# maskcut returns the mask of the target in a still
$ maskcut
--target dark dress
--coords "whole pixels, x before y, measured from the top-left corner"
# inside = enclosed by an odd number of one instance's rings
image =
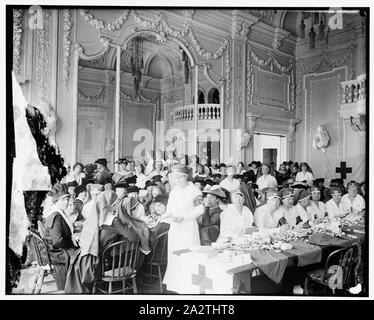
[[[72,235],[69,227],[59,212],[53,212],[46,220],[45,226],[47,245],[48,243],[51,261],[54,266],[57,288],[59,290],[63,290],[65,286],[66,276],[70,261],[75,255],[77,249],[74,245],[71,238]]]
[[[211,243],[216,241],[219,235],[220,231],[220,215],[222,211],[219,207],[213,208],[205,207],[204,213],[198,220],[199,225],[200,241],[201,245],[206,246],[211,245]]]

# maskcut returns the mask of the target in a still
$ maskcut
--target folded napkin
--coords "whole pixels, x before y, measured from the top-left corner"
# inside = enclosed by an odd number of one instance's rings
[[[254,264],[270,279],[276,283],[280,283],[282,279],[287,265],[288,259],[284,254],[276,252],[272,250],[265,250],[259,249],[257,250],[251,250],[250,252],[251,258]]]
[[[291,242],[292,248],[286,252],[297,256],[298,258],[298,262],[297,266],[304,266],[320,262],[322,258],[322,250],[320,247],[300,241],[295,241],[297,242]]]

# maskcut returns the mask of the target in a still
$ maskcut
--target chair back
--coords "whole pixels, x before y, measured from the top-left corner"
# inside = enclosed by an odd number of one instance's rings
[[[42,239],[45,240],[46,238],[46,232],[43,224],[42,221],[38,220],[37,224],[38,228],[38,231]]]
[[[167,250],[168,234],[168,230],[157,236],[157,242],[152,254],[150,261],[150,263],[157,262],[155,263],[165,264],[167,263],[166,258],[167,260]]]
[[[44,267],[47,266],[51,268],[52,270],[52,265],[51,260],[48,249],[48,246],[44,239],[43,239],[37,231],[32,229],[31,231],[30,229],[30,236],[31,236],[30,240],[34,253],[36,257],[37,263],[40,267]]]
[[[342,278],[337,281],[341,281],[342,289],[344,290],[350,288],[350,281],[352,278],[352,271],[355,273],[361,263],[361,248],[360,244],[355,242],[351,246],[344,248],[339,249],[331,253],[328,257],[326,261],[323,280],[325,281],[329,279],[329,275],[331,278],[331,271],[329,274],[329,271],[333,265],[337,266],[341,269],[333,271],[338,272],[337,276]]]
[[[109,245],[103,250],[102,259],[102,276],[109,276],[114,279],[118,279],[123,277],[130,276],[136,273],[136,267],[139,255],[140,242],[130,242],[126,240],[122,240]],[[105,271],[107,265],[111,265],[111,270]]]

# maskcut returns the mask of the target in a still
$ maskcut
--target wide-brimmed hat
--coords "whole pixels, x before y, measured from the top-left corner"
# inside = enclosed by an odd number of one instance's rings
[[[264,188],[262,191],[263,194],[265,194],[267,199],[274,198],[279,198],[280,200],[280,196],[278,191],[276,190],[278,189],[272,188]],[[266,189],[268,190],[265,190]]]
[[[331,196],[334,195],[342,195],[342,191],[340,187],[332,187],[331,186],[330,191]]]
[[[306,183],[302,182],[295,182],[294,184],[290,185],[291,188],[298,189],[302,189],[307,190],[309,187]]]
[[[316,184],[321,183],[323,184],[325,180],[324,178],[318,178],[314,180],[315,185]]]
[[[136,184],[137,180],[137,177],[136,176],[132,176],[130,177],[125,179],[126,184],[130,185],[132,184]]]
[[[139,192],[139,188],[136,186],[130,186],[127,188],[127,191],[128,193],[132,193],[137,192],[137,193]]]
[[[311,193],[320,193],[321,191],[321,190],[318,186],[314,185],[310,188]]]
[[[213,185],[209,190],[205,190],[204,189],[203,194],[210,194],[222,199],[226,199],[226,195],[224,191],[217,185]]]
[[[163,176],[161,175],[157,175],[153,176],[151,180],[155,183],[158,182],[162,182]]]
[[[299,195],[298,201],[305,200],[303,199],[310,198],[311,194],[309,190],[302,190],[300,194]]]
[[[76,187],[74,191],[76,196],[77,196],[82,192],[83,192],[87,190],[85,186],[81,185],[80,185]]]
[[[258,162],[257,161],[253,161],[247,165],[249,166],[249,167],[253,165],[254,163],[257,167],[258,166]]]
[[[289,197],[294,196],[294,193],[292,189],[290,188],[285,188],[281,190],[280,190],[279,194],[282,199],[288,198]]]
[[[116,162],[115,160],[115,164],[127,163],[129,161],[125,158],[119,158]]]
[[[129,186],[126,182],[122,181],[120,182],[119,182],[115,184],[114,185],[113,187],[114,189],[119,188],[123,188],[127,189]]]
[[[106,167],[107,165],[107,160],[104,158],[100,158],[96,160],[95,163],[100,164]]]

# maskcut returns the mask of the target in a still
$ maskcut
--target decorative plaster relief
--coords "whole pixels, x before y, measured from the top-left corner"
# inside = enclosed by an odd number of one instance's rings
[[[50,90],[52,83],[50,76],[51,70],[51,53],[52,39],[51,30],[52,26],[51,21],[51,10],[44,10],[44,29],[36,29],[36,55],[35,82],[37,97],[42,101],[46,102],[50,102]]]
[[[127,20],[129,16],[131,10],[124,10],[124,11],[119,18],[112,22],[108,24],[106,23],[102,20],[97,18],[93,15],[88,12],[88,10],[82,9],[81,8],[80,13],[80,14],[85,21],[97,30],[107,32],[114,32],[119,30]]]
[[[63,11],[63,44],[64,50],[63,71],[63,83],[64,91],[67,92],[68,87],[68,83],[70,74],[69,70],[70,66],[70,58],[72,42],[71,36],[72,24],[72,19],[71,21],[72,15],[70,11],[71,10],[65,9]]]
[[[23,9],[13,9],[13,70],[15,73],[19,73],[19,65],[21,60],[22,50],[22,40],[23,28],[22,24],[23,14]]]
[[[78,90],[78,97],[80,101],[89,102],[99,102],[103,101],[104,95],[104,91],[105,87],[101,87],[97,93],[89,96],[85,94],[79,89]]]
[[[230,90],[231,78],[231,65],[230,52],[230,48],[226,51],[225,68],[225,77],[226,81],[225,85],[226,87],[226,91],[225,98],[226,96],[225,107],[225,112],[228,112],[231,102]]]

